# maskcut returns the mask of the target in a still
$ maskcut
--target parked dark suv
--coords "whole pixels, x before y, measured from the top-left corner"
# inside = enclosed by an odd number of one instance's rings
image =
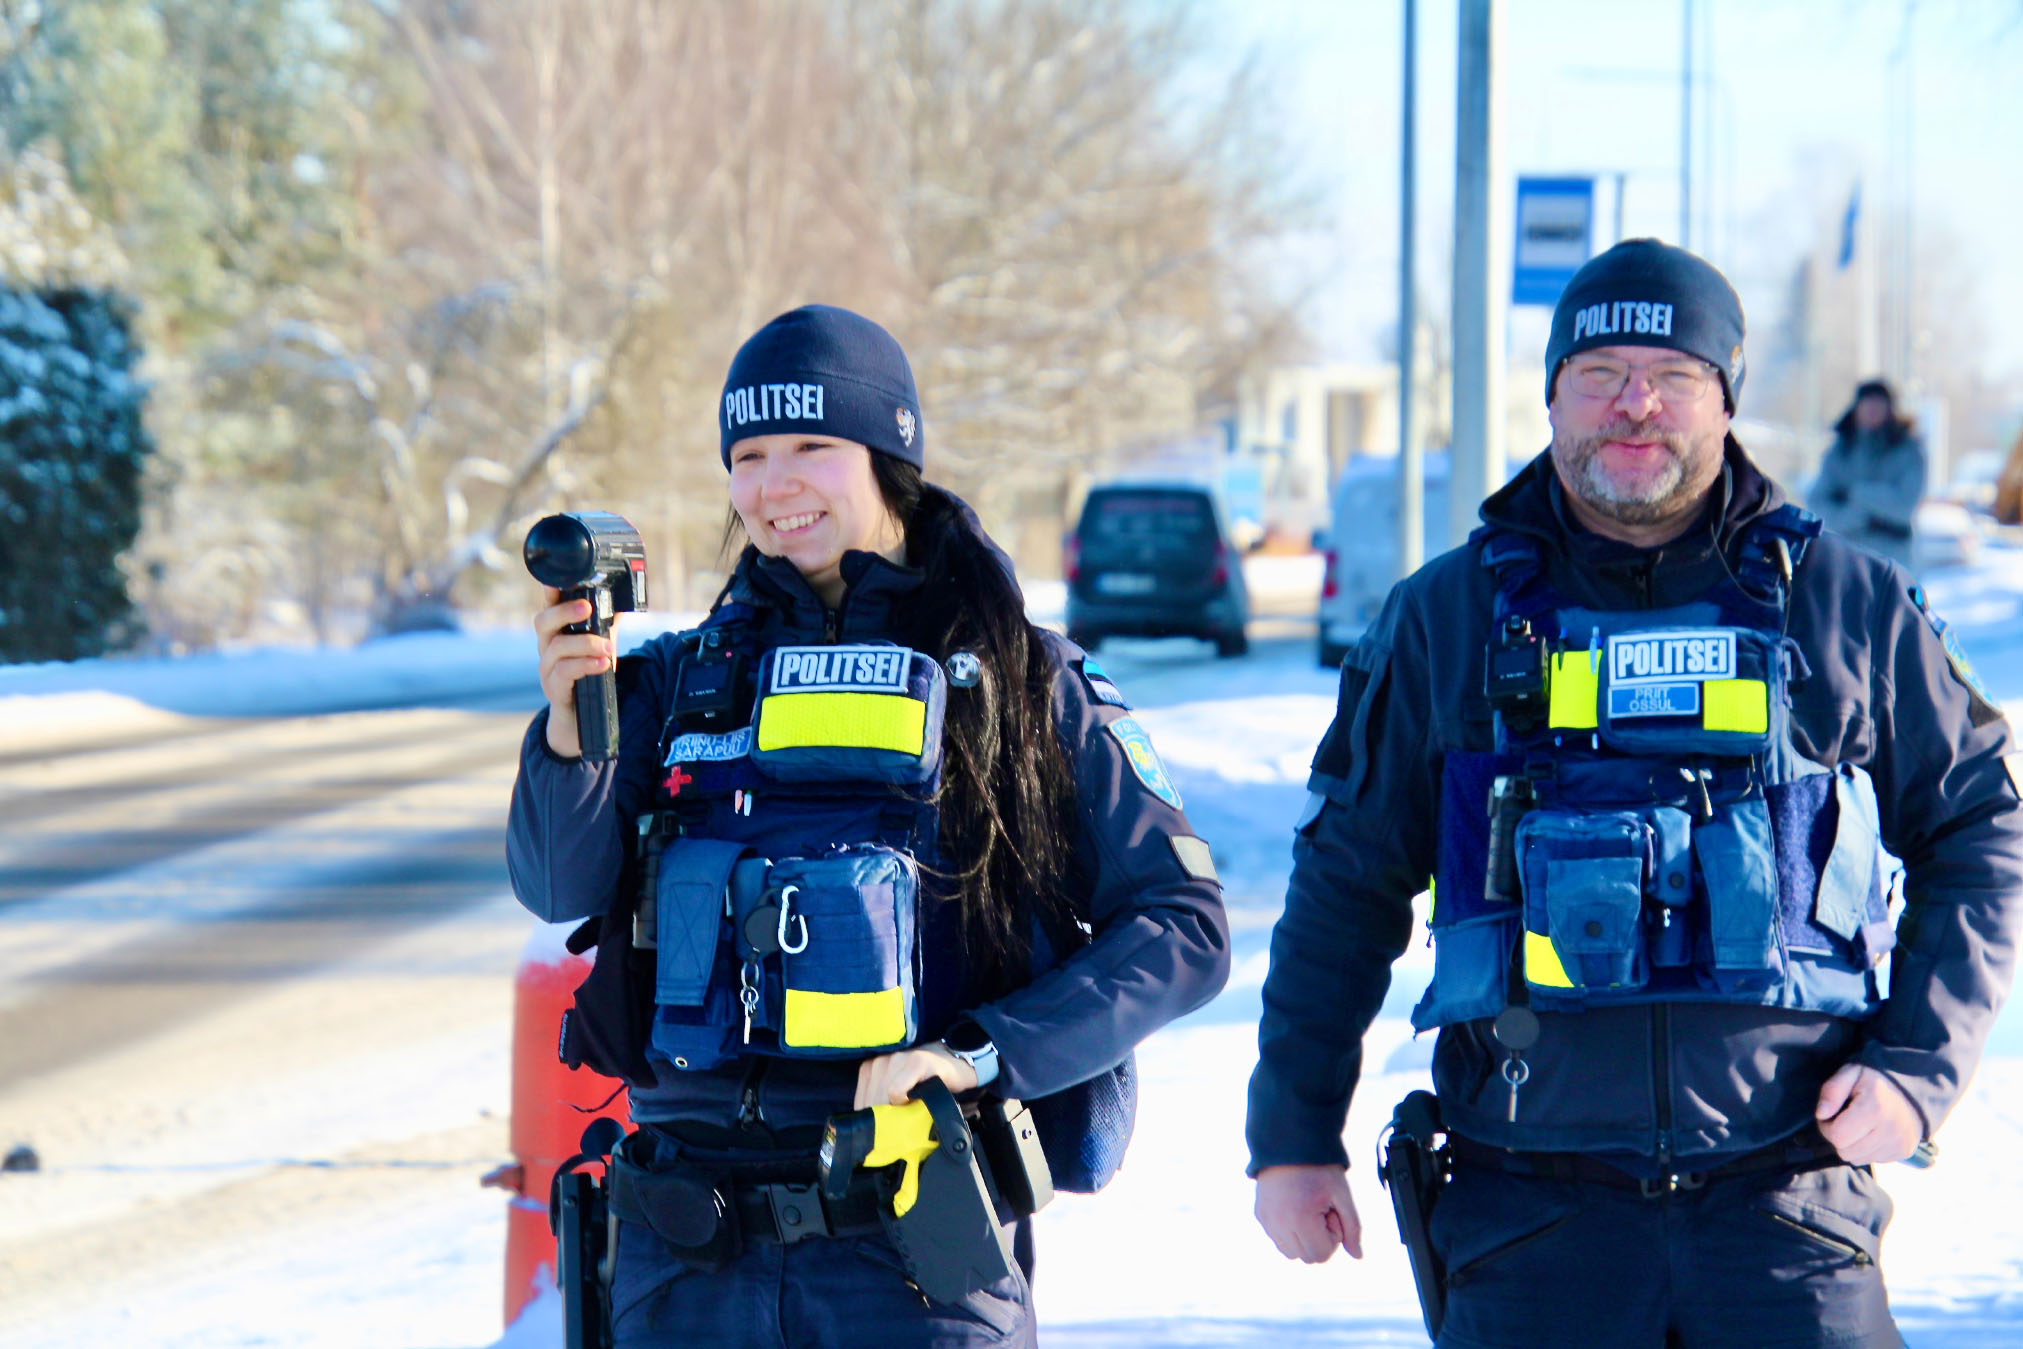
[[[1220,657],[1244,655],[1249,604],[1241,567],[1213,494],[1203,487],[1177,484],[1105,484],[1090,491],[1075,530],[1067,539],[1064,565],[1067,635],[1086,649],[1093,649],[1109,635],[1159,636],[1186,635],[1213,641]]]

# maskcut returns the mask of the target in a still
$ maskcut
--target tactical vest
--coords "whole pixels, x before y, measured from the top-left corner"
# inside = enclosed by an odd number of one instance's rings
[[[909,1046],[918,1034],[920,863],[932,860],[947,684],[940,664],[927,655],[891,644],[781,646],[754,657],[737,610],[728,607],[700,631],[677,671],[674,706],[660,744],[664,773],[655,810],[639,816],[642,889],[635,945],[651,927],[655,969],[649,1060],[680,1071],[713,1069],[742,1054],[854,1059]]]
[[[562,1027],[561,1058],[639,1085],[721,1066],[742,1055],[853,1060],[912,1045],[919,1032],[921,868],[938,864],[937,808],[947,681],[940,664],[925,654],[884,643],[757,648],[753,608],[728,602],[683,641],[672,710],[659,745],[664,774],[652,810],[641,813],[628,883],[635,894],[630,916],[589,920],[571,946],[596,945],[596,961]],[[1092,1194],[1121,1166],[1135,1123],[1136,1061],[1129,1056],[1103,1073],[1055,1094],[1027,1102],[1057,1189]],[[1038,975],[1063,955],[1036,924],[1031,969]]]
[[[1494,752],[1450,752],[1444,757],[1434,915],[1435,977],[1411,1018],[1417,1030],[1496,1015],[1511,1004],[1558,1012],[1659,1002],[1709,1002],[1774,1006],[1864,1019],[1880,1006],[1877,968],[1893,946],[1874,787],[1859,766],[1824,767],[1801,756],[1791,738],[1789,688],[1807,674],[1802,652],[1784,633],[1793,570],[1820,529],[1818,518],[1787,505],[1746,526],[1739,567],[1698,601],[1669,609],[1598,612],[1571,604],[1547,581],[1537,541],[1512,529],[1484,525],[1470,540],[1497,578],[1496,624],[1486,667],[1497,732]]]

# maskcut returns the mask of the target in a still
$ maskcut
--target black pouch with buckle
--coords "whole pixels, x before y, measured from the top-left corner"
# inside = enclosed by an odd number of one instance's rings
[[[664,1241],[672,1254],[683,1262],[713,1272],[726,1267],[742,1253],[743,1243],[736,1205],[731,1200],[728,1184],[720,1177],[684,1166],[657,1171],[639,1164],[623,1151],[611,1159],[609,1204],[618,1217],[645,1225]]]

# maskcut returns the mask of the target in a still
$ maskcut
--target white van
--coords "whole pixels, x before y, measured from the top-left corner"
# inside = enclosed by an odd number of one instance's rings
[[[1345,466],[1331,493],[1331,522],[1325,539],[1325,569],[1318,615],[1318,656],[1321,666],[1334,669],[1377,614],[1397,577],[1398,556],[1397,517],[1399,460],[1394,457],[1358,457]],[[1448,549],[1448,456],[1444,451],[1424,454],[1424,559],[1431,559]]]

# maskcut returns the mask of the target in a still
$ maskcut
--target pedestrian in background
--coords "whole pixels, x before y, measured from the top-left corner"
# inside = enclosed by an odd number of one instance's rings
[[[1874,379],[1861,383],[1851,404],[1833,427],[1835,434],[1805,503],[1834,531],[1867,548],[1908,568],[1911,564],[1915,508],[1926,490],[1927,454],[1912,421],[1898,411],[1892,389],[1884,380]]]
[[[1274,929],[1247,1128],[1258,1219],[1283,1254],[1313,1263],[1362,1246],[1341,1135],[1368,1028],[1385,1000],[1392,964],[1413,939],[1413,895],[1432,886],[1433,979],[1411,1015],[1415,1031],[1438,1030],[1431,1068],[1452,1171],[1431,1212],[1430,1244],[1447,1271],[1441,1349],[1664,1349],[1668,1346],[1893,1349],[1900,1344],[1877,1262],[1892,1203],[1870,1168],[1912,1156],[1960,1100],[2008,990],[2023,906],[2023,750],[1906,573],[1828,532],[1755,467],[1729,429],[1743,377],[1743,311],[1729,282],[1701,258],[1653,240],[1629,240],[1584,265],[1558,301],[1546,355],[1551,448],[1481,506],[1482,528],[1400,584],[1343,665],[1336,717],[1316,752],[1283,915]],[[1881,846],[1907,867],[1898,919]]]

